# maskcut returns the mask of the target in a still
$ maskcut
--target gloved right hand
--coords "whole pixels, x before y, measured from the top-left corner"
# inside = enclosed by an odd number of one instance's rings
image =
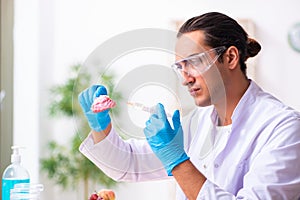
[[[179,110],[176,110],[172,116],[173,128],[172,128],[168,119],[163,105],[159,103],[157,104],[155,113],[151,115],[149,119],[146,123],[146,126],[144,130],[145,135],[148,143],[155,154],[160,160],[164,166],[169,176],[172,176],[172,171],[174,167],[185,161],[189,159],[189,158],[184,149],[183,132],[180,120],[180,115]]]
[[[101,95],[107,95],[107,91],[105,87],[101,85],[94,85],[80,93],[78,97],[79,102],[84,113],[88,121],[90,128],[97,132],[99,132],[105,130],[111,122],[110,116],[109,115],[109,111],[110,109],[105,110],[101,112],[95,113],[91,110],[91,107],[93,103],[95,98],[99,97]]]

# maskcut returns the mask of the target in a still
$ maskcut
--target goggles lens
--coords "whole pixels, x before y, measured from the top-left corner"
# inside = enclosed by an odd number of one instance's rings
[[[176,62],[172,65],[172,67],[179,76],[183,78],[185,76],[197,76],[204,73],[205,72],[213,65],[222,53],[226,50],[226,46],[220,46],[222,47],[217,47],[201,53],[187,57]],[[216,53],[214,57],[210,57],[212,53]]]

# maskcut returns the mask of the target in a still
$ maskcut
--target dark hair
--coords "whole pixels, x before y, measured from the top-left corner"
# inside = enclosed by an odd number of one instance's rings
[[[240,58],[239,62],[242,70],[246,76],[246,65],[245,61],[250,57],[256,56],[261,49],[260,44],[255,40],[251,38],[248,38],[248,35],[245,31],[237,22],[237,21],[224,14],[216,12],[210,12],[205,14],[191,18],[184,23],[179,30],[177,37],[180,37],[182,34],[195,31],[200,30],[204,31],[205,37],[205,44],[214,48],[220,46],[224,46],[227,48],[231,46],[235,46],[239,51]],[[219,60],[222,61],[222,55]]]

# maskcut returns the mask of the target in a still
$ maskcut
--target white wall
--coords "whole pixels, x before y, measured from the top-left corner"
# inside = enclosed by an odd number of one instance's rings
[[[295,52],[287,44],[287,32],[292,25],[300,21],[300,1],[296,0],[283,1],[279,0],[255,0],[249,1],[229,0],[225,1],[213,0],[159,0],[145,1],[133,0],[123,1],[73,0],[15,0],[15,73],[14,132],[15,138],[13,143],[28,147],[23,154],[23,163],[31,173],[33,182],[47,182],[44,177],[39,176],[39,166],[38,162],[40,154],[45,155],[45,143],[52,138],[63,138],[65,142],[73,133],[72,122],[62,122],[48,118],[46,110],[48,101],[48,90],[52,85],[63,82],[68,74],[69,66],[75,63],[84,61],[91,52],[100,44],[118,34],[138,28],[162,28],[173,29],[173,20],[184,20],[207,11],[221,11],[235,18],[249,18],[256,24],[256,39],[262,44],[262,50],[257,59],[255,80],[265,89],[269,91],[288,105],[300,110],[300,96],[298,87],[300,83],[300,54]],[[137,193],[137,197],[146,193],[151,199],[157,197],[157,192],[161,193],[160,188],[169,188],[171,183],[162,183],[161,187],[157,187],[157,182],[153,183],[143,183],[141,187],[134,185],[122,186],[119,193],[123,195]],[[49,188],[43,193],[51,199],[60,199],[61,194],[52,192],[60,190],[56,188],[53,190]],[[78,194],[67,194],[71,197]],[[62,132],[62,124],[66,127]],[[155,189],[150,191],[149,187]]]

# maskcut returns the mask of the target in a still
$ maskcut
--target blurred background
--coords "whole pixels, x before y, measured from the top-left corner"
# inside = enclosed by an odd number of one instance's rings
[[[22,152],[22,163],[28,170],[31,176],[31,182],[45,184],[42,200],[56,200],[65,198],[82,200],[84,184],[80,182],[74,187],[68,187],[64,189],[41,171],[40,159],[49,156],[51,150],[48,146],[49,141],[54,140],[67,147],[71,145],[69,141],[74,135],[74,121],[69,118],[58,117],[54,118],[49,117],[50,89],[57,85],[64,84],[70,77],[70,67],[84,62],[94,49],[106,41],[119,34],[136,29],[149,28],[176,30],[179,24],[192,17],[210,11],[222,12],[238,20],[245,28],[251,36],[260,42],[262,49],[258,56],[249,63],[249,76],[253,79],[264,89],[295,109],[300,110],[300,95],[299,91],[300,79],[300,53],[293,48],[289,42],[288,36],[293,27],[300,22],[300,1],[296,0],[254,0],[250,1],[228,0],[188,0],[184,1],[174,0],[162,0],[142,1],[138,0],[118,1],[88,0],[1,0],[1,80],[0,84],[1,94],[0,154],[1,174],[10,161],[11,148],[13,144],[27,147]],[[173,180],[138,183],[123,183],[112,186],[117,195],[117,200],[128,199],[163,199],[170,200],[175,198]],[[96,183],[89,186],[89,193],[107,186]],[[132,64],[125,60],[121,63],[125,67]]]

